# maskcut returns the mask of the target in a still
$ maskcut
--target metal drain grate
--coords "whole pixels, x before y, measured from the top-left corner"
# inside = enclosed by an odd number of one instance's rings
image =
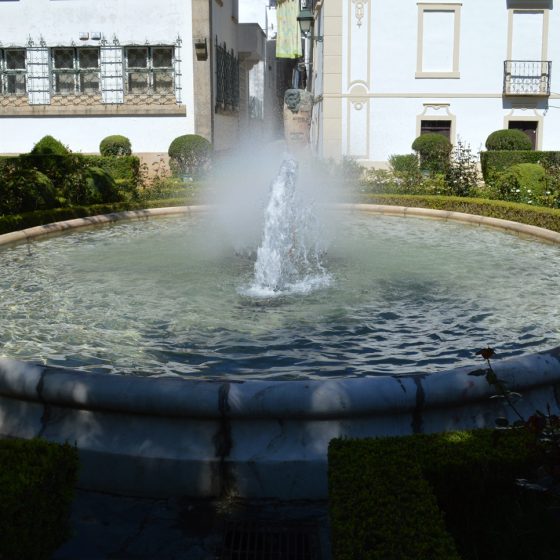
[[[225,529],[221,560],[319,560],[319,541],[316,527],[303,524],[294,525],[241,521],[239,522],[228,522]]]

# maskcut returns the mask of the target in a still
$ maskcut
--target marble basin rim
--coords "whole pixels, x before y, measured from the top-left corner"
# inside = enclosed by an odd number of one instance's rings
[[[419,369],[416,375],[286,381],[191,380],[174,377],[142,377],[87,373],[0,358],[0,437],[42,437],[52,441],[76,443],[81,457],[80,485],[84,488],[127,495],[162,497],[176,496],[211,497],[230,495],[252,498],[323,499],[327,496],[327,449],[331,438],[394,435],[494,426],[496,416],[515,418],[502,400],[489,398],[496,393],[481,374],[486,365],[481,358],[470,366],[429,374]],[[523,394],[516,406],[526,418],[537,409],[560,414],[560,346],[548,351],[492,362],[497,375],[508,383],[510,389]],[[517,223],[453,212],[374,205],[342,205],[346,210],[405,216],[419,216],[493,227],[559,244],[560,234]],[[127,219],[147,219],[153,216],[195,213],[208,209],[200,206],[125,212],[50,224],[0,236],[0,245],[28,241],[45,235]]]

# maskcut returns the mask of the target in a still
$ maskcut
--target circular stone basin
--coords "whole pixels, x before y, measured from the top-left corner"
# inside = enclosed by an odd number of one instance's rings
[[[553,342],[556,336],[556,248],[454,223],[357,217],[345,235],[338,236],[328,256],[330,287],[295,297],[287,295],[260,301],[243,295],[251,278],[251,264],[210,242],[195,250],[195,221],[170,221],[111,228],[35,243],[35,238],[76,227],[163,214],[198,214],[201,207],[131,212],[46,225],[0,236],[0,244],[30,243],[2,250],[2,343],[17,360],[0,357],[0,437],[40,438],[77,445],[80,455],[80,486],[94,490],[139,496],[237,496],[253,498],[307,499],[327,497],[327,451],[333,437],[370,437],[490,427],[498,416],[516,417],[485,379],[486,363],[473,356],[465,367],[453,367],[427,374],[451,358],[454,366],[470,348],[495,343],[502,355]],[[246,348],[231,344],[221,367],[216,355],[225,348],[207,343],[202,360],[183,361],[193,351],[179,345],[173,367],[193,370],[166,376],[90,374],[90,368],[114,372],[121,359],[98,354],[97,338],[82,333],[110,331],[115,339],[130,336],[128,347],[154,371],[174,373],[164,341],[198,332],[197,341],[218,337],[220,324],[229,326],[221,335],[269,344],[289,361],[273,364],[268,353],[246,365]],[[515,408],[526,417],[539,410],[560,414],[560,348],[493,361],[493,370],[509,389],[523,394]],[[501,220],[433,210],[364,205],[350,208],[376,214],[415,215],[489,226],[560,243],[559,233]],[[314,338],[327,332],[327,320],[336,319],[335,340],[344,331],[348,340],[318,362]],[[134,322],[151,300],[161,305],[153,307],[145,328]],[[370,370],[368,363],[383,344],[391,351]],[[5,279],[17,269],[23,270],[15,287]],[[143,347],[151,337],[161,347],[146,354]],[[203,272],[205,280],[194,293],[191,280]],[[411,356],[429,360],[430,365],[410,365]],[[116,271],[130,290],[119,294]],[[131,261],[128,250],[136,245],[141,253]],[[52,365],[38,365],[21,360],[38,358]],[[246,372],[255,367],[260,379],[249,379]],[[194,228],[188,243],[182,236],[184,229]],[[147,267],[141,265],[155,250],[155,260]],[[289,331],[296,326],[298,335],[288,344]],[[441,231],[435,250],[431,232]],[[390,324],[398,325],[393,336],[385,332]],[[218,312],[216,317],[199,311],[201,307]],[[377,367],[394,373],[371,375]],[[90,246],[87,240],[100,235],[100,242]],[[396,254],[405,255],[404,266],[395,260]],[[328,374],[320,379],[308,379],[324,370]],[[308,342],[292,350],[299,337]],[[377,237],[386,239],[384,244],[371,244]],[[306,377],[296,381],[301,365]],[[417,330],[420,342],[409,344]],[[56,330],[66,331],[57,343]],[[79,283],[89,287],[76,293]],[[155,240],[159,249],[147,249]]]
[[[309,293],[282,293],[275,297],[253,297],[246,295],[254,270],[254,258],[239,256],[222,243],[203,215],[111,225],[3,249],[0,273],[0,346],[4,356],[87,371],[143,375],[175,374],[197,379],[305,379],[433,372],[473,362],[474,351],[489,344],[498,348],[501,358],[552,347],[556,343],[560,326],[558,286],[560,282],[560,251],[558,246],[538,243],[485,228],[475,228],[452,222],[352,214],[343,216],[324,261],[327,284],[316,289],[310,281]]]

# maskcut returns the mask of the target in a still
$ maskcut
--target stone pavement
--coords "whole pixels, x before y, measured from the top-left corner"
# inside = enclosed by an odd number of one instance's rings
[[[317,536],[317,555],[301,556],[296,558],[324,560],[330,560],[327,507],[326,502],[320,501],[280,502],[271,500],[261,501],[250,501],[235,499],[217,501],[180,498],[162,499],[150,499],[118,496],[78,490],[73,506],[71,517],[73,536],[53,555],[53,560],[116,560],[125,559],[152,560],[212,560],[237,557],[224,551],[224,537],[226,530],[233,523],[257,523],[263,526],[278,527],[287,523],[303,526],[310,525]],[[242,556],[256,560],[268,560],[268,555],[262,551],[260,555]],[[279,560],[289,560],[297,556],[273,556]]]

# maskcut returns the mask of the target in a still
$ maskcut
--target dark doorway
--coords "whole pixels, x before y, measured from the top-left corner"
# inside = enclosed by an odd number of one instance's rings
[[[532,145],[532,149],[535,150],[537,146],[537,139],[538,121],[508,121],[508,128],[511,129],[521,130],[522,132],[526,134],[531,141]]]

